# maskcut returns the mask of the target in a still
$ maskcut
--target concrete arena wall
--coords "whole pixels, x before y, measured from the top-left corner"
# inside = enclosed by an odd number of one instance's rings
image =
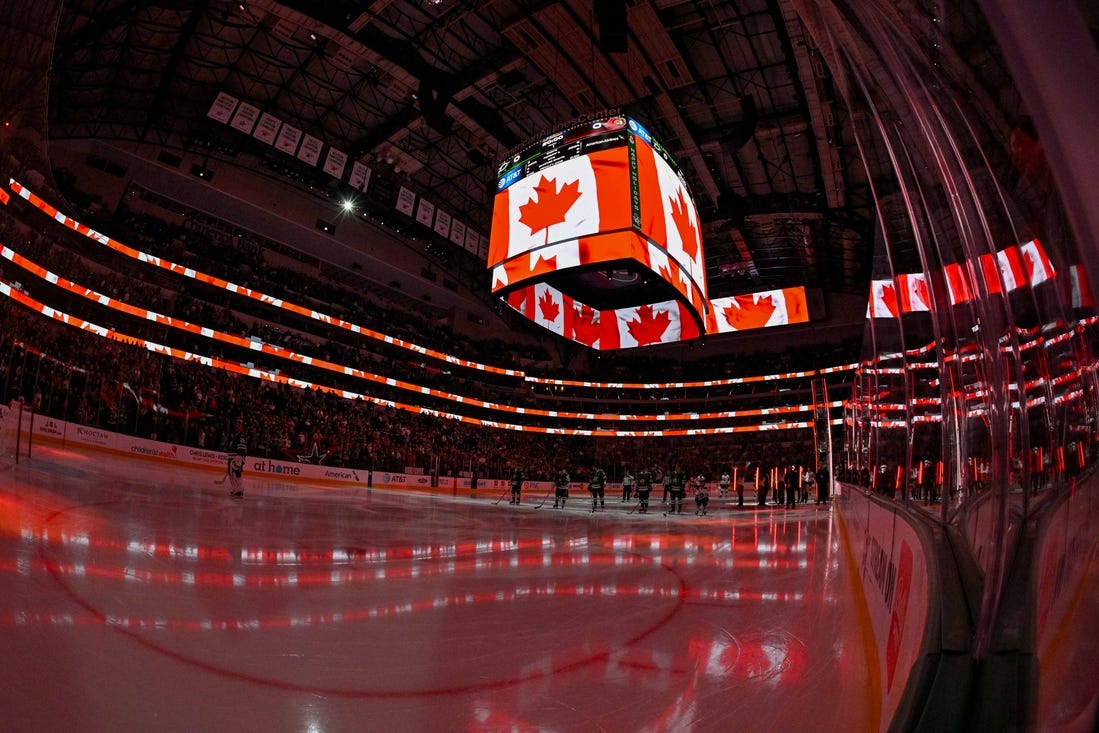
[[[885,502],[879,502],[857,487],[846,486],[836,499],[837,514],[850,559],[857,572],[857,595],[865,610],[863,622],[870,626],[864,630],[876,657],[881,703],[880,731],[890,730],[894,720],[904,720],[916,694],[908,688],[920,680],[922,665],[927,654],[925,642],[936,633],[932,613],[938,581],[932,539],[925,529],[911,521],[904,512]]]

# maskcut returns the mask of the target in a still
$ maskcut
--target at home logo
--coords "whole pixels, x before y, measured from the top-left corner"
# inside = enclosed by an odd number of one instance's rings
[[[269,473],[279,475],[286,475],[297,476],[301,475],[300,469],[294,466],[288,465],[277,464],[273,462],[260,460],[253,463],[253,470],[265,473]]]

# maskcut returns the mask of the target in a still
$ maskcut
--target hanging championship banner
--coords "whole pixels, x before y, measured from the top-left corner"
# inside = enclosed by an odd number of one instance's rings
[[[430,227],[432,226],[434,219],[435,208],[434,204],[422,198],[419,201],[416,213],[416,220],[425,226]]]
[[[296,156],[301,160],[311,165],[316,165],[319,158],[321,149],[323,145],[322,141],[317,138],[310,135],[305,135],[300,150]]]
[[[302,131],[292,125],[284,124],[279,133],[274,146],[279,150],[290,155],[294,155],[297,150],[302,135]]]
[[[224,92],[219,92],[208,112],[208,117],[220,122],[227,124],[232,117],[232,115],[239,102],[237,98]]]
[[[231,127],[247,134],[251,133],[259,116],[259,109],[251,104],[245,103],[241,103],[233,117]]]
[[[259,122],[254,131],[253,136],[261,141],[273,146],[275,140],[282,125],[282,121],[266,112],[261,115]]]
[[[441,209],[438,208],[435,221],[434,231],[444,237],[448,237],[450,231],[452,218],[451,218],[450,214]]]
[[[395,206],[396,210],[409,216],[413,215],[416,197],[415,193],[401,185]]]
[[[336,178],[341,178],[347,163],[348,158],[347,154],[342,151],[335,148],[330,148],[324,165],[322,170]]]

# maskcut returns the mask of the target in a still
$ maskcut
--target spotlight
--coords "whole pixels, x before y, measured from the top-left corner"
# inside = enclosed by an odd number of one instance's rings
[[[342,208],[344,212],[350,213],[354,211],[354,203],[351,199],[346,199],[342,201]]]

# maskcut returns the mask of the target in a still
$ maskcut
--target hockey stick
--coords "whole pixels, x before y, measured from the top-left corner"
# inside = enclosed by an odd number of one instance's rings
[[[214,484],[216,485],[220,485],[224,484],[225,480],[228,478],[229,474],[227,471],[226,474],[219,479],[218,480],[214,480]]]
[[[551,493],[555,491],[556,487],[552,488],[547,492],[542,501],[534,509],[539,509],[545,504],[549,497]]]
[[[510,488],[504,491],[497,500],[493,502],[493,505],[498,505],[502,500],[506,494],[510,491]]]

